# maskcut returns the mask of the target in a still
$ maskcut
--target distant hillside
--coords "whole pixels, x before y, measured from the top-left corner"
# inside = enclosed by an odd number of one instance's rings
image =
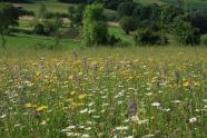
[[[190,9],[196,9],[207,10],[207,0],[183,0],[185,3],[187,8],[188,7]],[[154,3],[161,4],[177,4],[175,3],[179,0],[133,0],[135,1],[143,4],[147,4],[145,5]],[[55,3],[59,3],[58,0],[0,0],[0,2],[6,1],[15,2],[32,2],[36,4],[41,3],[51,3],[52,1],[53,5]],[[64,2],[63,5],[65,4]],[[58,4],[57,6],[59,6]]]
[[[189,9],[196,9],[207,10],[207,0],[184,0],[184,2]],[[161,4],[176,4],[177,0],[136,0],[134,1],[139,2],[143,4],[150,4],[154,3]]]

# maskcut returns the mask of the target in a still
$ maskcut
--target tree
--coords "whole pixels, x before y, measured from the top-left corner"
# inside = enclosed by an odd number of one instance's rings
[[[118,12],[120,16],[132,16],[134,10],[136,6],[137,5],[133,2],[129,2],[131,1],[127,2],[123,2],[119,4],[118,8]]]
[[[194,27],[198,28],[200,33],[202,34],[206,34],[207,32],[207,12],[201,12],[197,11],[197,12],[190,13],[189,18],[190,18],[189,20]]]
[[[184,10],[182,8],[171,5],[165,5],[160,9],[162,9],[161,12],[161,17],[160,15],[161,19],[161,23],[163,28],[169,31],[170,30],[173,28],[172,26],[176,17],[181,16],[185,15],[184,14]]]
[[[127,34],[129,34],[130,31],[133,31],[137,29],[137,24],[133,17],[129,17],[125,16],[126,17],[122,17],[120,21],[120,24],[122,28],[125,32]]]
[[[201,43],[200,42],[200,38],[199,29],[194,27],[190,22],[184,21],[182,19],[178,18],[175,21],[174,29],[174,33],[178,41],[179,42],[183,44],[189,45],[193,45]]]
[[[0,33],[2,41],[2,47],[4,47],[5,49],[6,45],[6,40],[4,36],[9,32],[9,28],[10,26],[14,26],[18,25],[18,21],[19,15],[17,11],[16,13],[16,10],[11,4],[7,4],[4,3],[0,4]]]
[[[55,24],[55,31],[54,36],[55,34],[55,46],[59,46],[61,38],[61,34],[60,30],[63,24],[63,22],[61,18],[57,16],[55,19],[54,26]]]
[[[83,23],[83,32],[84,42],[86,46],[90,46],[98,44],[105,44],[107,43],[107,39],[109,35],[108,36],[108,31],[107,26],[104,20],[102,19],[104,18],[103,13],[103,6],[99,4],[92,4],[87,6],[85,11]]]
[[[148,45],[166,45],[168,42],[168,38],[159,31],[152,29],[154,28],[148,27],[144,27],[146,28],[142,28],[138,30],[136,35],[135,38],[135,42],[138,44],[143,45],[141,46]]]
[[[85,5],[81,5],[83,4],[80,5],[75,7],[74,6],[70,6],[68,10],[69,16],[71,22],[71,26],[73,27],[77,27],[81,25],[82,25],[82,21],[85,8]]]

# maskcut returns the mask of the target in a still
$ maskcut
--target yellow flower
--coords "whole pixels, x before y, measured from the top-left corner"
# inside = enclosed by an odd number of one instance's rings
[[[43,126],[47,124],[47,122],[48,121],[44,120],[39,124]]]
[[[82,94],[77,97],[81,100],[86,98],[87,96],[87,94]]]
[[[185,87],[189,87],[190,86],[190,82],[187,80],[183,82],[183,86]]]
[[[196,86],[200,86],[200,83],[198,82],[194,82],[195,87]]]
[[[83,72],[79,72],[78,75],[81,76],[83,75]]]
[[[69,94],[73,96],[74,94],[75,96],[75,93],[77,92],[73,91]]]
[[[41,112],[46,111],[48,108],[48,106],[41,105],[43,106],[39,106],[36,110],[36,111]]]
[[[70,75],[69,78],[71,81],[73,79],[73,75]]]
[[[35,104],[27,103],[23,106],[26,108],[33,108],[37,106]]]
[[[39,71],[37,71],[36,74],[36,76],[40,76],[41,72]]]

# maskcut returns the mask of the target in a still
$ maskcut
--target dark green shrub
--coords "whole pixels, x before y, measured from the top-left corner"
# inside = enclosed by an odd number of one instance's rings
[[[133,17],[129,17],[125,16],[126,17],[121,18],[120,23],[120,25],[122,28],[126,33],[127,34],[129,34],[130,31],[133,31],[137,29],[137,24],[135,20],[134,21]]]
[[[200,43],[200,36],[199,29],[198,29],[191,25],[191,23],[184,21],[181,19],[179,18],[175,20],[174,31],[174,33],[178,42],[179,42],[186,45],[195,45]]]
[[[104,10],[103,13],[104,17],[106,21],[116,21],[114,22],[118,21],[118,17],[119,17],[117,12],[112,10]]]
[[[190,15],[190,21],[193,26],[199,29],[199,32],[202,34],[206,34],[207,32],[207,12],[192,12],[194,13],[190,13],[189,17]]]
[[[116,38],[114,35],[110,35],[110,37],[109,35],[107,39],[108,45],[109,45],[113,46],[118,44],[122,41],[121,40],[120,38]]]
[[[58,29],[57,26],[56,22],[54,20],[48,21],[50,20],[45,20],[43,23],[44,27],[45,35],[53,35],[57,30]]]
[[[132,16],[134,10],[136,6],[136,4],[134,2],[130,1],[126,2],[124,2],[120,3],[117,10],[120,16]]]
[[[98,22],[94,23],[92,36],[93,40],[92,38],[92,43],[99,45],[103,44],[107,44],[108,32],[106,24],[102,22]]]
[[[11,26],[15,26],[18,25],[19,14],[16,9],[12,4],[2,3],[0,5],[0,32],[1,38],[2,44],[1,42],[2,47],[6,48],[6,42],[5,35],[9,33],[10,32],[10,28]]]
[[[155,31],[150,28],[145,28],[138,30],[136,35],[135,38],[135,42],[140,45],[164,45],[168,43],[168,38],[160,32]]]
[[[201,43],[206,46],[207,46],[207,34],[203,35],[201,37]]]
[[[161,7],[161,9],[160,20],[164,29],[168,31],[171,30],[172,30],[172,25],[174,22],[175,18],[179,16],[183,16],[184,12],[184,10],[182,8],[174,6],[175,5],[165,5]]]
[[[55,36],[56,33],[59,32],[60,26],[62,26],[62,21],[59,17],[57,20],[57,16],[55,19],[51,20],[42,20],[41,22],[37,21],[37,22],[34,26],[33,33],[41,35],[54,36]]]
[[[81,26],[82,25],[82,21],[84,13],[85,7],[84,5],[80,5],[75,7],[74,6],[70,6],[68,10],[69,16],[71,22],[71,26],[74,27]]]
[[[35,25],[33,31],[34,34],[45,35],[45,32],[44,25],[43,25],[39,23]]]

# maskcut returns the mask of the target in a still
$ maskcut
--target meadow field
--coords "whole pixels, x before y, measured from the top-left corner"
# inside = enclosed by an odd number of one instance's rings
[[[0,137],[5,138],[21,138],[25,137],[32,138],[74,137],[83,138],[140,138],[146,138],[153,137],[157,138],[166,137],[205,138],[207,135],[207,66],[207,49],[204,47],[148,47],[108,48],[74,48],[54,50],[40,50],[21,48],[13,50],[9,49],[6,50],[0,49]]]
[[[111,0],[87,1],[75,0],[1,0],[0,5],[0,138],[121,138],[207,138],[207,11],[207,0],[137,0],[131,1],[119,0]]]

